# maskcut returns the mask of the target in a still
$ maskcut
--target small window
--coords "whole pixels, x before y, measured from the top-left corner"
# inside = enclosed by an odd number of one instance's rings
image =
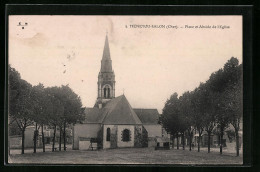
[[[106,141],[110,141],[110,128],[107,128],[107,130]]]
[[[108,98],[110,98],[110,88],[107,88],[108,92]]]
[[[122,141],[126,142],[131,140],[130,137],[130,130],[126,129],[124,129],[122,133]]]
[[[106,87],[105,89],[104,87],[104,96],[106,99],[107,92],[106,94],[107,90]]]

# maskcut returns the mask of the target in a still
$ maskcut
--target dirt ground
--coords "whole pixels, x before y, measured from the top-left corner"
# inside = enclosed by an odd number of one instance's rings
[[[52,152],[47,149],[44,154],[39,148],[36,153],[32,153],[32,150],[26,150],[24,155],[18,154],[13,154],[21,151],[19,150],[12,150],[8,162],[16,164],[80,164],[194,164],[242,164],[243,160],[242,155],[238,157],[235,156],[235,153],[224,152],[221,156],[218,151],[213,149],[211,153],[207,153],[206,149],[202,149],[199,153],[196,149],[189,151],[187,147],[186,150],[179,150],[175,149],[167,150],[154,150],[154,148],[124,148],[120,149],[110,149],[95,151],[89,151],[73,150],[69,149],[66,151],[60,151]]]

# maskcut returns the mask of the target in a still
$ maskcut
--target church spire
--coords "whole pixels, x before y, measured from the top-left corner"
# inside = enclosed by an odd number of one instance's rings
[[[110,59],[110,54],[109,45],[107,33],[106,35],[105,43],[104,47],[102,60],[105,59]]]
[[[108,36],[106,35],[105,43],[103,52],[103,56],[101,62],[101,72],[112,72],[112,61],[110,55],[110,51],[109,47]]]
[[[115,75],[113,70],[112,69],[112,60],[111,60],[109,47],[108,36],[106,35],[105,43],[104,47],[103,54],[101,62],[101,68],[98,77],[98,83],[97,81],[98,87],[98,95],[96,103],[94,106],[98,108],[100,104],[103,104],[112,99],[115,97]]]

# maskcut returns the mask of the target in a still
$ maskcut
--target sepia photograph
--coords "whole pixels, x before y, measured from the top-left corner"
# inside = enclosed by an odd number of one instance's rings
[[[133,165],[148,164],[195,165],[243,165],[243,15],[115,15],[8,15],[8,146],[8,164],[41,164],[45,165],[54,164],[122,164]]]

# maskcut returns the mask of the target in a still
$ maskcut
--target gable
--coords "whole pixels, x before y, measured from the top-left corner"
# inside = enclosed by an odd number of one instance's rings
[[[103,124],[142,124],[140,120],[134,111],[124,95],[123,95],[111,100],[110,100],[104,108],[105,109],[107,109],[107,113],[106,116],[103,121]]]

